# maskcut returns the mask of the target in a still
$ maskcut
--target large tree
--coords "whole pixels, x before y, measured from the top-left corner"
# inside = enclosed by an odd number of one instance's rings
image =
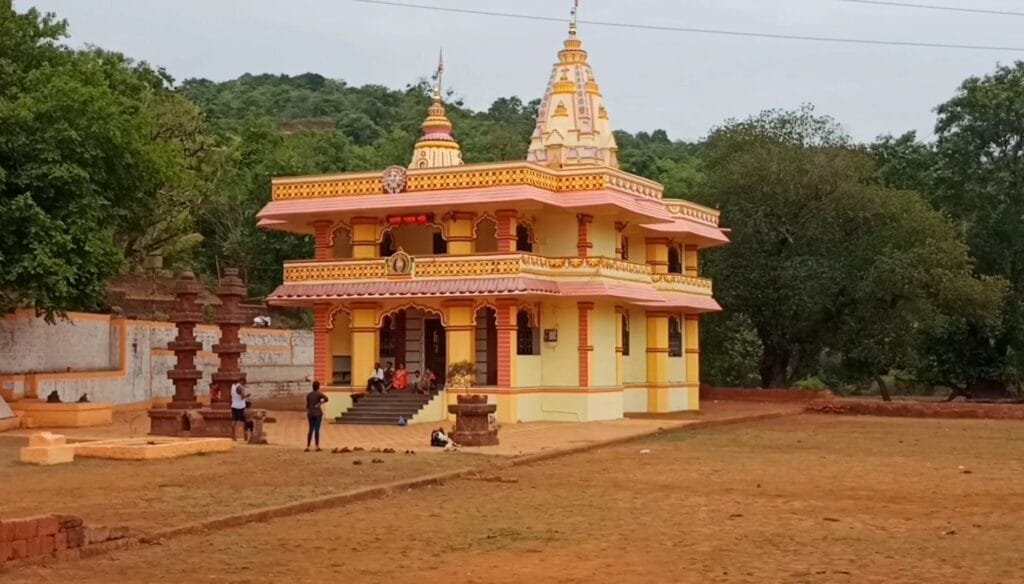
[[[872,158],[854,146],[834,122],[807,109],[795,112],[769,112],[742,122],[729,123],[713,132],[704,148],[707,186],[703,202],[719,207],[733,232],[732,245],[708,255],[707,267],[725,308],[747,316],[761,344],[759,367],[762,385],[772,387],[787,386],[803,376],[817,373],[824,355],[838,356],[846,370],[873,379],[904,363],[929,331],[946,324],[945,316],[956,313],[965,298],[983,297],[978,310],[991,312],[1000,294],[999,284],[973,280],[967,250],[950,222],[929,207],[915,192],[888,189],[877,184]]]
[[[171,175],[170,163],[153,140],[154,122],[147,106],[168,90],[166,77],[142,64],[133,64],[121,56],[97,50],[74,51],[59,44],[66,32],[65,23],[33,9],[17,14],[9,0],[0,4],[0,228],[0,313],[27,306],[52,316],[65,310],[94,308],[102,299],[105,281],[123,267],[124,253],[117,237],[124,227],[151,208]]]

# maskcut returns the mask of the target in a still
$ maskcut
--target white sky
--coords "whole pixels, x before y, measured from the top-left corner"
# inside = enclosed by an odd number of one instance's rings
[[[365,4],[345,0],[15,0],[18,9],[36,6],[69,19],[72,46],[93,44],[165,67],[175,78],[202,77],[222,81],[247,73],[318,73],[356,85],[374,83],[399,88],[432,74],[440,46],[445,50],[446,84],[475,109],[485,109],[496,97],[518,95],[526,100],[540,96],[567,29],[564,23],[518,20]],[[629,131],[665,129],[673,139],[697,140],[728,117],[745,117],[768,108],[794,108],[805,102],[838,119],[857,140],[870,140],[881,134],[917,129],[922,138],[931,137],[935,106],[951,97],[963,79],[1024,58],[1024,52],[959,50],[835,44],[600,27],[581,24],[579,29],[615,127]],[[1024,17],[971,14],[857,4],[833,0],[582,0],[580,19],[805,35],[1024,47]],[[417,4],[567,17],[570,0],[409,0]],[[920,3],[1024,12],[1023,0],[930,0]]]

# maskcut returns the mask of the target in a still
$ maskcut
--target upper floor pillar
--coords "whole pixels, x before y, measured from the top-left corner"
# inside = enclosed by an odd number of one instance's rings
[[[591,249],[593,248],[593,244],[590,238],[590,225],[593,221],[593,216],[588,214],[577,214],[577,245],[578,257],[588,257]]]
[[[665,238],[646,238],[646,252],[647,262],[651,267],[655,274],[668,274],[668,251],[669,241]]]
[[[318,220],[311,224],[314,228],[314,259],[318,261],[325,261],[331,259],[332,253],[332,234],[333,222],[326,220]]]
[[[517,231],[517,212],[514,210],[498,210],[495,214],[497,222],[496,236],[497,242],[497,249],[499,253],[513,253],[516,251]]]
[[[472,212],[452,211],[445,216],[445,230],[447,235],[448,255],[470,255],[475,253],[474,225],[476,214]]]
[[[352,257],[355,259],[372,259],[378,256],[379,249],[378,245],[381,234],[379,223],[376,217],[354,217],[351,222],[352,244]]]
[[[684,272],[686,276],[693,277],[698,277],[698,249],[696,245],[684,245]]]

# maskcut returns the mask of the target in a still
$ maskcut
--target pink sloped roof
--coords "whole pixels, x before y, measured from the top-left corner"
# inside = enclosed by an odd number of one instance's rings
[[[532,278],[516,277],[500,278],[444,280],[401,280],[362,282],[307,284],[285,284],[278,287],[267,299],[272,302],[348,298],[379,298],[413,296],[429,297],[434,296],[464,296],[502,294],[547,294],[554,295],[559,293],[557,283]]]
[[[329,214],[371,213],[377,211],[420,211],[433,208],[448,209],[469,205],[495,203],[513,203],[517,201],[533,201],[565,209],[607,206],[623,209],[652,221],[672,222],[673,218],[664,208],[660,201],[608,190],[567,193],[555,193],[531,186],[514,186],[510,187],[493,187],[480,189],[425,191],[412,193],[388,194],[271,201],[258,214],[259,226],[268,227],[285,223],[290,219]]]
[[[681,218],[675,218],[671,223],[662,223],[646,224],[642,225],[642,228],[657,232],[670,234],[681,233],[691,234],[703,239],[708,240],[709,246],[726,245],[729,241],[729,239],[722,229],[690,220]]]
[[[722,310],[721,307],[713,297],[681,293],[672,293],[658,292],[659,297],[659,301],[655,302],[639,302],[638,304],[652,308],[673,309],[684,309],[690,312],[718,312]]]
[[[627,284],[593,280],[589,281],[569,282],[558,282],[560,295],[576,297],[611,297],[640,302],[644,301],[657,303],[661,301],[661,295],[655,290],[649,286],[641,284]]]

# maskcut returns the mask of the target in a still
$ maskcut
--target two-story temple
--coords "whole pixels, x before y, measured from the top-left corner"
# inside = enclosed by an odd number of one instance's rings
[[[438,90],[408,167],[391,167],[381,172],[274,178],[271,201],[259,214],[260,227],[315,236],[315,258],[285,263],[283,284],[268,299],[275,305],[311,307],[314,313],[315,375],[328,389],[330,416],[352,408],[351,394],[362,392],[376,362],[404,363],[409,371],[431,369],[442,382],[452,363],[474,363],[476,378],[472,393],[488,395],[502,423],[548,420],[581,421],[616,419],[630,412],[664,412],[698,409],[700,314],[721,310],[712,295],[712,283],[698,276],[698,253],[704,249],[728,243],[716,211],[684,200],[662,198],[662,185],[618,169],[617,147],[606,107],[574,24],[552,70],[525,161],[465,165]],[[426,407],[413,421],[442,420],[445,407]],[[441,391],[433,404],[453,403],[459,390]]]

